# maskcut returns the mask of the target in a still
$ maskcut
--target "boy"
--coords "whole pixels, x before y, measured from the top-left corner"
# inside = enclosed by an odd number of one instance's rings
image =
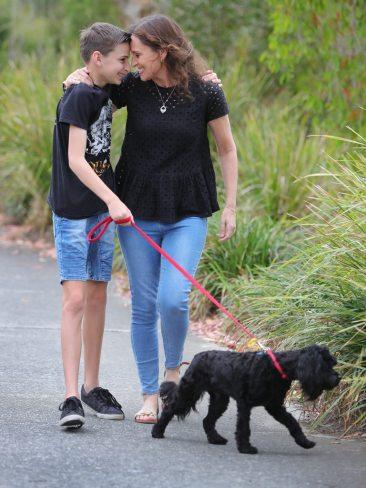
[[[110,161],[112,103],[109,98],[108,84],[119,84],[129,70],[129,35],[117,27],[106,23],[96,23],[81,32],[80,43],[81,54],[93,82],[93,87],[85,84],[74,85],[67,89],[58,104],[54,132],[52,177],[48,201],[52,207],[55,244],[61,283],[63,287],[61,335],[61,346],[66,388],[65,401],[58,407],[61,411],[60,426],[78,428],[84,424],[85,417],[78,391],[78,376],[82,341],[84,349],[85,377],[81,392],[81,400],[91,408],[99,418],[124,419],[124,414],[121,406],[109,391],[99,387],[99,366],[104,327],[107,284],[111,277],[114,242],[114,230],[112,225],[98,243],[88,244],[86,235],[90,229],[109,214],[115,220],[132,217],[131,212],[114,193],[114,177]]]

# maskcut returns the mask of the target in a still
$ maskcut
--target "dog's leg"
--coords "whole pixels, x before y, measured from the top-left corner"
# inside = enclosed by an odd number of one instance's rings
[[[203,427],[207,436],[208,442],[212,444],[218,444],[222,445],[227,443],[227,439],[218,434],[215,428],[216,421],[220,418],[227,408],[229,401],[229,397],[226,395],[218,393],[210,392],[210,402],[207,416],[203,419]]]
[[[256,448],[250,444],[250,417],[251,409],[244,401],[240,400],[237,403],[238,412],[237,415],[237,426],[235,435],[238,449],[240,453],[255,454],[259,451]]]
[[[166,405],[163,409],[162,413],[157,423],[153,425],[152,431],[151,433],[153,438],[164,438],[164,433],[166,429],[167,426],[172,419],[174,415],[174,410],[171,405]]]
[[[273,418],[285,426],[286,426],[289,432],[294,439],[297,444],[302,447],[306,449],[310,449],[316,445],[316,443],[307,439],[300,426],[296,419],[289,413],[283,405],[279,406],[271,406],[273,405],[265,407],[268,413],[273,416]]]
[[[178,387],[176,385],[174,392],[167,399],[164,403],[165,403],[162,413],[158,421],[154,426],[152,430],[152,436],[155,438],[164,438],[164,433],[167,426],[175,414],[182,419],[187,416],[191,409],[195,408],[195,403],[198,399],[201,392],[193,388],[191,384],[182,378],[182,379]]]

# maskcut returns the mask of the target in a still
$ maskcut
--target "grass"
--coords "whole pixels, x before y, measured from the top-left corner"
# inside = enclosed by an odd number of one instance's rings
[[[242,124],[235,128],[235,133],[240,164],[239,178],[246,185],[248,197],[259,207],[264,214],[275,220],[279,220],[290,215],[301,216],[306,211],[305,204],[310,189],[299,178],[316,171],[324,158],[325,141],[321,138],[308,138],[309,129],[305,121],[301,120],[301,112],[298,108],[298,101],[294,99],[283,105],[280,100],[267,107],[260,107],[254,106],[243,115]]]
[[[2,149],[0,157],[0,172],[1,180],[0,187],[3,198],[2,206],[6,213],[11,215],[19,222],[25,222],[33,224],[44,230],[49,222],[49,210],[46,201],[51,171],[52,135],[57,102],[62,93],[61,83],[72,62],[62,57],[49,72],[46,79],[44,74],[39,70],[37,60],[31,56],[25,59],[21,67],[12,66],[8,72],[4,74],[0,87],[0,116],[1,130],[0,141]]]

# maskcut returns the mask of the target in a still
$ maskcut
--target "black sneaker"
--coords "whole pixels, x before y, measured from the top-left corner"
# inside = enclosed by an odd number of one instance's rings
[[[81,400],[95,413],[97,417],[104,419],[108,419],[123,420],[125,416],[121,406],[112,394],[106,389],[99,387],[94,388],[88,393],[85,391],[84,384],[81,389]]]
[[[59,425],[66,428],[80,428],[84,424],[85,420],[84,410],[80,401],[77,397],[73,396],[68,398],[60,404],[59,409],[62,413],[60,418]]]

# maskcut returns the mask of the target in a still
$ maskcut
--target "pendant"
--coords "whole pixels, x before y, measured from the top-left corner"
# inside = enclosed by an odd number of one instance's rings
[[[168,108],[164,105],[163,104],[160,108],[161,113],[165,113],[167,109]]]

